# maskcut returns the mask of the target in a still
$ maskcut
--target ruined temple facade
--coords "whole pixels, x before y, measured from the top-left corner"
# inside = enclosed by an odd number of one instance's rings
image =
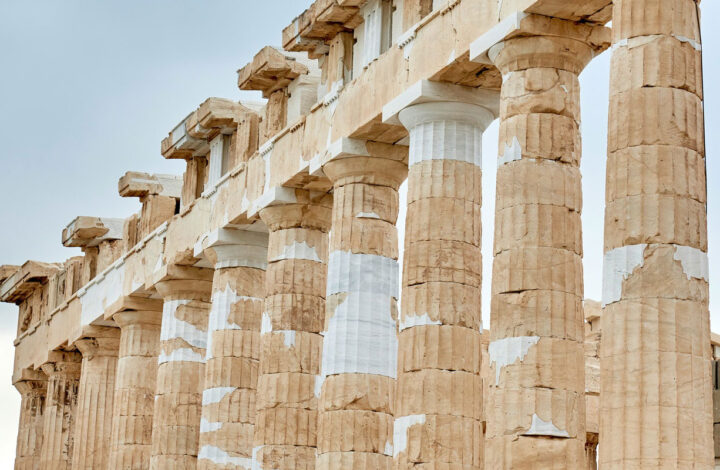
[[[62,243],[84,253],[61,263],[29,262],[0,268],[0,300],[20,306],[13,380],[22,397],[15,469],[208,469],[348,470],[595,469],[715,468],[714,396],[720,393],[716,359],[720,343],[709,331],[702,67],[698,5],[695,0],[370,0],[318,0],[282,31],[282,48],[264,47],[237,74],[239,89],[260,91],[264,99],[257,102],[209,98],[173,127],[161,144],[162,157],[186,161],[184,176],[128,172],[119,179],[119,196],[139,198],[142,209],[128,218],[76,217],[62,232]],[[583,300],[580,74],[595,56],[611,47],[603,302]],[[493,171],[497,186],[492,264],[490,326],[481,322],[481,146],[484,130],[499,118],[499,154]],[[408,182],[404,248],[398,242],[399,187]]]

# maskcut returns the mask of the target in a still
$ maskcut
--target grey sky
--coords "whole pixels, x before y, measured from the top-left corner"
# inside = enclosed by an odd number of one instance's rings
[[[21,264],[26,260],[61,261],[80,252],[62,247],[60,240],[61,229],[77,215],[124,217],[140,209],[136,199],[121,199],[117,193],[117,179],[127,170],[181,174],[183,164],[161,158],[159,141],[186,115],[209,96],[240,99],[235,73],[265,44],[280,45],[281,29],[312,2],[308,0],[267,0],[261,3],[244,0],[131,0],[117,1],[63,0],[0,0],[0,61],[4,66],[0,75],[0,137],[2,143],[0,179],[0,264]],[[597,58],[582,75],[584,228],[586,297],[600,299],[601,285],[609,53]],[[720,32],[710,20],[720,18],[719,2],[706,1],[702,4],[709,204],[710,271],[714,280],[720,246],[720,187],[715,183],[720,177],[720,167],[714,153],[720,148],[720,49]],[[0,437],[0,470],[12,468],[20,396],[10,385],[17,307],[0,303]],[[496,121],[484,135],[483,259],[484,263],[483,316],[488,327],[494,203],[494,177],[498,127]],[[720,284],[711,284],[712,305],[719,305]],[[720,330],[720,312],[713,317],[713,327]]]

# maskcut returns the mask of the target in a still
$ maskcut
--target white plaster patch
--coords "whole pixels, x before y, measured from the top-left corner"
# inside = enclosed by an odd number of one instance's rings
[[[439,321],[430,319],[428,313],[425,313],[421,315],[414,314],[410,315],[405,315],[404,319],[401,318],[398,327],[398,331],[402,331],[409,328],[417,326],[435,325],[439,325],[443,324]]]
[[[674,260],[680,261],[688,280],[692,278],[698,279],[702,279],[709,282],[709,264],[707,254],[699,249],[687,246],[675,245]]]
[[[330,375],[348,373],[362,373],[375,374],[395,378],[397,373],[397,344],[396,323],[392,316],[391,301],[398,298],[399,274],[397,260],[376,255],[358,254],[342,251],[331,252],[328,267],[328,280],[327,295],[347,293],[346,300],[337,306],[323,335],[322,376],[326,377]]]
[[[513,137],[512,141],[510,145],[505,144],[503,154],[499,158],[498,165],[501,165],[522,159],[522,148],[519,141],[517,137]]]
[[[198,454],[198,460],[209,460],[218,465],[228,465],[248,470],[252,470],[253,466],[252,459],[240,457],[232,457],[225,451],[215,446],[204,445]]]
[[[358,212],[355,216],[356,218],[375,219],[380,219],[380,216],[374,212]]]
[[[539,418],[537,414],[533,414],[531,426],[523,435],[530,436],[544,436],[568,438],[570,437],[568,432],[564,430],[561,430],[554,425],[551,421],[546,422]]]
[[[260,451],[264,446],[257,446],[252,448],[252,470],[263,470],[263,466],[258,461],[257,456]]]
[[[491,342],[488,350],[491,365],[495,363],[496,385],[498,384],[502,368],[512,364],[519,360],[522,361],[528,353],[531,347],[537,344],[540,339],[538,336],[523,336],[519,337],[510,337]]]
[[[195,362],[204,363],[205,359],[202,354],[189,348],[181,348],[173,350],[169,355],[162,351],[158,358],[158,364],[161,364],[169,362]]]
[[[263,312],[262,316],[261,327],[261,335],[268,334],[266,333],[272,332],[272,321],[270,316],[267,312]]]
[[[392,442],[387,441],[385,445],[384,454],[385,455],[389,456],[393,456],[393,446]]]
[[[614,52],[617,49],[621,47],[627,47],[628,45],[628,39],[626,38],[618,41],[613,44],[612,45],[610,49]]]
[[[415,415],[411,415],[399,417],[394,420],[393,443],[393,457],[396,457],[407,449],[407,433],[410,427],[416,425],[426,423],[426,414],[417,414]]]
[[[569,93],[569,91],[566,85],[561,85],[560,87],[562,88],[565,93]]]
[[[321,394],[322,386],[324,382],[324,376],[320,375],[315,376],[315,380],[314,393],[315,397],[319,398]]]
[[[124,260],[119,260],[89,284],[83,292],[78,294],[81,304],[81,321],[83,325],[88,325],[100,318],[104,315],[105,309],[121,298],[123,294],[123,288],[125,276],[125,269]]]
[[[212,305],[209,313],[207,339],[206,344],[207,349],[206,356],[208,359],[212,358],[212,339],[214,331],[231,330],[241,330],[240,325],[230,322],[229,317],[233,305],[240,301],[264,302],[264,298],[253,297],[238,295],[232,288],[228,282],[224,290],[220,291],[215,291],[212,296]]]
[[[322,262],[315,248],[308,245],[306,241],[300,242],[294,241],[293,243],[284,247],[282,253],[271,260],[272,261],[289,260],[294,259],[315,261],[318,262]]]
[[[295,346],[296,342],[296,332],[292,330],[282,330],[282,332],[284,336],[284,345],[289,348]]]
[[[685,42],[689,44],[695,49],[701,52],[702,48],[702,47],[700,43],[692,39],[688,38],[684,36],[678,35],[673,34],[672,36],[676,39],[681,42]]]
[[[622,286],[624,281],[628,278],[636,268],[644,266],[644,254],[647,244],[639,244],[620,247],[609,251],[604,255],[603,269],[602,307],[620,300],[622,296]]]
[[[163,303],[163,315],[162,319],[160,341],[166,341],[176,339],[181,339],[194,347],[204,349],[207,347],[207,343],[208,333],[189,323],[175,317],[175,313],[180,306],[189,304],[191,300],[170,300]]]
[[[409,166],[425,161],[436,160],[453,160],[470,163],[482,167],[482,129],[474,123],[458,120],[433,120],[412,125],[410,129]],[[402,111],[399,116],[400,120],[406,122],[405,117],[408,113],[415,112],[412,107]]]
[[[202,417],[200,425],[200,433],[204,433],[213,432],[221,429],[224,423],[220,422],[211,422]]]
[[[235,391],[238,387],[216,387],[214,388],[210,388],[203,391],[202,401],[202,405],[205,406],[211,404],[219,403],[224,397]]]

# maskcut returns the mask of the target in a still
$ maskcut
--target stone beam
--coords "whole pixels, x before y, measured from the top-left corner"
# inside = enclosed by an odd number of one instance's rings
[[[0,286],[0,301],[5,302],[20,303],[37,287],[46,282],[54,274],[60,270],[59,264],[44,263],[35,261],[27,261],[11,275],[7,276]]]
[[[281,51],[271,46],[266,46],[255,55],[252,61],[238,71],[238,87],[242,90],[260,90],[265,98],[269,97],[272,93],[286,87],[295,79],[309,72],[308,66],[302,63],[300,55]]]
[[[129,171],[118,181],[118,192],[121,197],[135,197],[142,198],[154,195],[164,196],[179,199],[181,195],[182,187],[182,176],[159,174],[153,174]]]
[[[80,247],[84,248],[98,246],[102,241],[113,240],[118,240],[122,239],[124,219],[116,218],[107,218],[83,216],[78,216],[62,230],[62,242],[65,247]]]

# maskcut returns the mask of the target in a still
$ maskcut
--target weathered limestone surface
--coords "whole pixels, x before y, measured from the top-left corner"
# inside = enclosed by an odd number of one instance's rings
[[[712,418],[713,412],[710,366],[711,354],[708,303],[708,278],[705,161],[700,40],[698,6],[693,0],[621,0],[614,3],[606,191],[603,323],[600,466],[607,469],[646,468],[713,468]]]
[[[388,469],[392,467],[393,443],[393,423],[397,370],[397,336],[396,331],[398,288],[398,239],[395,225],[398,213],[398,187],[407,175],[407,148],[369,142],[365,146],[370,156],[349,155],[345,158],[336,158],[324,166],[324,172],[334,183],[331,237],[329,251],[326,311],[324,330],[318,424],[317,469]]]
[[[156,286],[164,301],[160,341],[152,435],[150,469],[187,469],[196,467],[201,423],[202,398],[205,379],[205,364],[208,317],[210,309],[211,281],[212,271],[189,267],[184,277],[159,281]]]
[[[81,365],[81,355],[76,352],[53,352],[53,361],[42,365],[42,371],[48,376],[47,389],[45,404],[42,447],[39,468],[51,470],[70,470],[73,455],[75,414],[77,405]]]
[[[15,470],[33,470],[38,468],[40,464],[41,453],[43,438],[44,414],[47,391],[47,377],[38,372],[32,372],[34,377],[14,383],[21,395],[20,420],[18,430],[15,466]]]
[[[594,55],[596,45],[580,39],[591,36],[593,28],[559,20],[547,20],[551,34],[511,38],[492,47],[488,55],[503,74],[500,109],[500,127],[492,289],[490,361],[491,367],[489,403],[487,409],[486,464],[491,468],[536,468],[551,465],[560,468],[582,468],[585,464],[585,403],[582,244],[580,213],[582,206],[579,165],[581,159],[579,92],[578,75]]]
[[[332,197],[321,195],[315,200],[308,191],[295,191],[297,203],[273,206],[263,209],[260,214],[270,233],[266,282],[266,296],[260,340],[261,350],[254,449],[254,462],[260,468],[271,468],[281,470],[314,470],[316,458],[319,386],[321,367],[327,267],[328,249],[328,232],[331,222]]]
[[[152,437],[152,425],[157,374],[161,322],[162,314],[157,310],[127,310],[115,314],[113,318],[121,330],[115,392],[113,403],[113,419],[108,468],[140,470],[149,468]]]
[[[260,232],[249,232],[234,230],[225,230],[210,246],[206,247],[204,253],[214,266],[212,301],[207,331],[207,349],[199,443],[198,469],[235,468],[249,467],[252,460],[253,438],[256,409],[256,392],[260,351],[260,329],[264,296],[264,282],[267,253],[267,234]]]
[[[88,338],[80,340],[75,343],[82,356],[81,373],[79,385],[74,434],[74,445],[72,463],[72,470],[87,470],[107,467],[110,447],[113,413],[113,405],[120,339],[120,331],[116,328],[97,327],[87,330]]]

